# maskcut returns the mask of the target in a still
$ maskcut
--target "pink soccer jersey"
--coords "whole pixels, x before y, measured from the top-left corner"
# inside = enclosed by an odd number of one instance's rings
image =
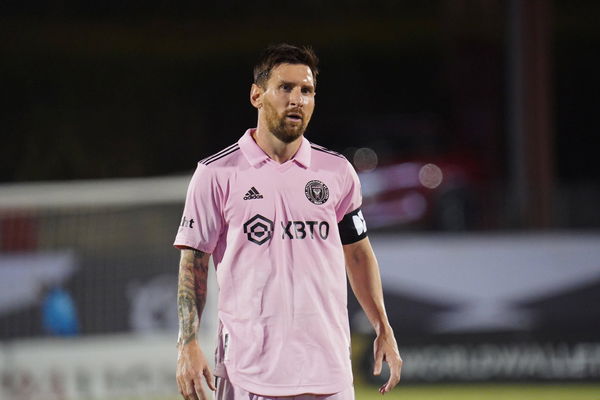
[[[227,374],[232,383],[250,392],[270,396],[287,396],[305,393],[326,394],[339,392],[348,388],[352,383],[345,263],[342,245],[362,239],[366,236],[366,226],[360,212],[361,197],[359,180],[350,163],[342,156],[303,139],[299,150],[291,160],[280,164],[269,158],[255,142],[249,129],[237,143],[212,156],[200,161],[189,185],[182,221],[174,243],[178,247],[187,246],[213,255],[219,289],[218,302],[218,315],[226,341],[224,362]]]

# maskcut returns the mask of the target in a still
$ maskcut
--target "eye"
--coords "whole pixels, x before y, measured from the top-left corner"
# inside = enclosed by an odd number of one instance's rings
[[[302,89],[302,93],[305,94],[311,94],[313,93],[313,89],[309,87],[303,87]]]
[[[290,84],[285,83],[280,85],[280,89],[284,90],[285,91],[291,91],[291,87],[292,88]]]

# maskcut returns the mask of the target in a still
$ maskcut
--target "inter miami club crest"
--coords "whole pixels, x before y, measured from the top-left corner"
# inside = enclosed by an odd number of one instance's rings
[[[327,186],[322,182],[318,180],[311,180],[306,184],[305,189],[305,194],[308,200],[314,204],[319,205],[324,204],[328,200],[329,196],[329,190]]]

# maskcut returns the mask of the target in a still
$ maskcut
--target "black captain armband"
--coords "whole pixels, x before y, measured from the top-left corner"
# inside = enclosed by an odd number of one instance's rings
[[[343,245],[354,243],[366,237],[367,237],[367,228],[366,223],[360,208],[359,208],[345,215],[338,225],[341,241]]]

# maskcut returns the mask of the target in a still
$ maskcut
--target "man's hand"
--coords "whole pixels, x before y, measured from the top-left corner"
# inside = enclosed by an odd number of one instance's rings
[[[375,361],[373,375],[380,375],[381,373],[383,361],[387,362],[390,368],[390,376],[388,381],[378,389],[382,395],[391,390],[399,383],[401,375],[401,370],[403,362],[400,356],[395,338],[392,330],[379,334],[374,341],[374,359]]]
[[[383,394],[393,389],[400,380],[402,362],[393,332],[388,321],[384,306],[382,285],[377,262],[368,238],[364,238],[356,242],[344,246],[344,251],[348,276],[353,291],[377,334],[374,344],[374,375],[380,375],[383,362],[387,362],[390,368],[390,377],[387,383],[380,388],[379,392]]]
[[[208,386],[212,391],[216,390],[214,382],[214,378],[202,351],[196,341],[194,340],[186,344],[180,344],[178,347],[178,356],[176,372],[176,377],[179,390],[185,400],[207,400],[209,399],[202,385],[203,376]]]

